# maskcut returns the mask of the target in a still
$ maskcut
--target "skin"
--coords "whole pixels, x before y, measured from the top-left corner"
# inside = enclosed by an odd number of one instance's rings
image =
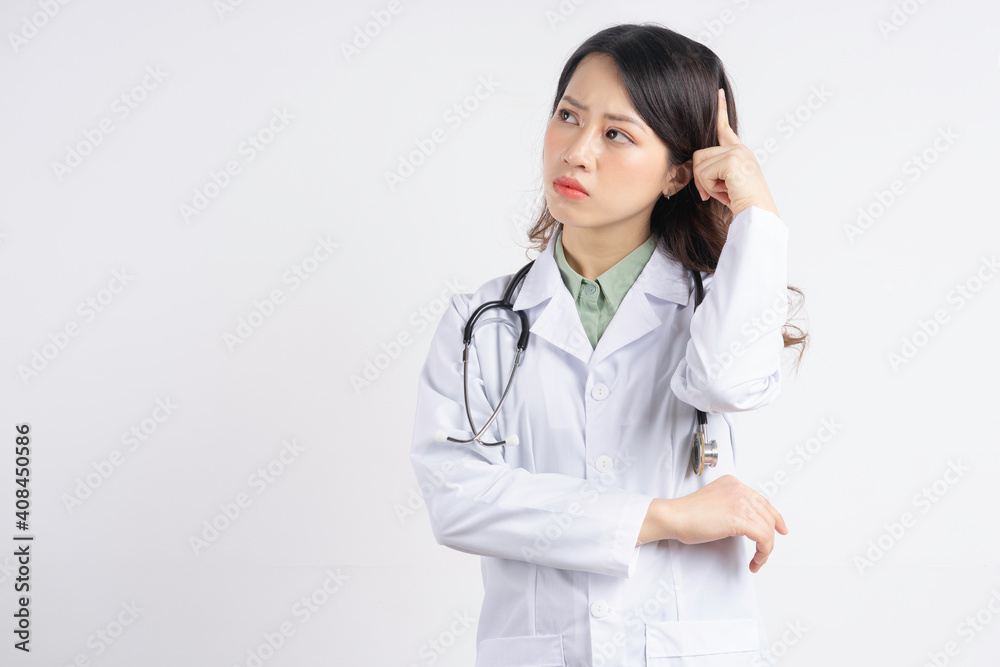
[[[563,225],[563,248],[571,268],[593,281],[643,243],[650,235],[650,215],[659,196],[677,192],[693,179],[703,201],[713,197],[729,207],[735,216],[751,206],[779,213],[753,152],[742,143],[729,125],[724,90],[718,90],[718,146],[696,150],[690,161],[678,166],[670,164],[670,149],[637,114],[620,79],[614,61],[606,54],[589,54],[578,65],[546,129],[543,148],[544,192],[551,215]],[[691,545],[743,534],[756,543],[757,549],[748,569],[757,573],[774,549],[775,533],[788,534],[783,517],[766,498],[731,475],[724,475],[687,496],[671,499],[655,498],[650,504],[636,544],[672,538]],[[579,200],[559,194],[552,182],[561,175],[577,179],[588,194]],[[627,117],[634,122],[611,118],[607,115]]]

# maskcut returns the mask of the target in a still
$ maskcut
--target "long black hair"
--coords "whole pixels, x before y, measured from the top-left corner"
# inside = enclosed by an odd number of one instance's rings
[[[615,25],[600,31],[581,44],[566,62],[559,79],[550,115],[555,114],[570,79],[581,61],[589,54],[600,53],[613,59],[624,87],[637,114],[668,147],[671,165],[679,166],[691,160],[695,150],[718,145],[717,118],[719,87],[725,92],[729,126],[738,134],[738,121],[730,83],[721,60],[706,46],[655,23]],[[650,230],[658,240],[658,248],[691,270],[714,273],[733,216],[730,209],[716,198],[702,201],[692,178],[687,185],[668,199],[661,195],[651,211]],[[527,234],[536,250],[544,249],[561,224],[553,218],[546,204]],[[800,346],[798,357],[802,356],[808,334],[787,322],[782,333],[785,347]],[[787,286],[796,296],[800,307],[805,295],[798,288]]]

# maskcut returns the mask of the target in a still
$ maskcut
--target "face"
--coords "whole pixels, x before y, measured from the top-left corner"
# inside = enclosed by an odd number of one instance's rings
[[[543,167],[546,201],[553,217],[568,227],[609,229],[613,226],[634,231],[648,228],[651,211],[658,198],[670,191],[676,192],[681,186],[671,180],[677,169],[669,164],[669,149],[642,120],[632,106],[626,91],[619,80],[616,65],[608,55],[594,53],[585,57],[575,69],[554,114],[546,128],[543,151]],[[561,178],[575,179],[585,192],[564,188],[556,182]]]

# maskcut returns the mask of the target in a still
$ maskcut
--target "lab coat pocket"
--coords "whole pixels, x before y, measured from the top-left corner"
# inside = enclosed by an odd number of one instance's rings
[[[561,634],[537,636],[507,637],[482,640],[477,651],[476,667],[566,667]]]
[[[733,667],[737,665],[748,665],[751,658],[759,653],[760,647],[757,623],[755,619],[727,619],[719,620],[654,622],[646,624],[646,654],[648,667],[660,667],[690,665],[709,667]]]

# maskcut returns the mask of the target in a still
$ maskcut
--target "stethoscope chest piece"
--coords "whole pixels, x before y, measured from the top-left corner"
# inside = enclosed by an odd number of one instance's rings
[[[708,441],[706,438],[705,428],[705,424],[700,424],[693,437],[691,451],[691,464],[695,474],[700,476],[704,471],[705,467],[715,467],[718,461],[718,446],[715,440]]]

